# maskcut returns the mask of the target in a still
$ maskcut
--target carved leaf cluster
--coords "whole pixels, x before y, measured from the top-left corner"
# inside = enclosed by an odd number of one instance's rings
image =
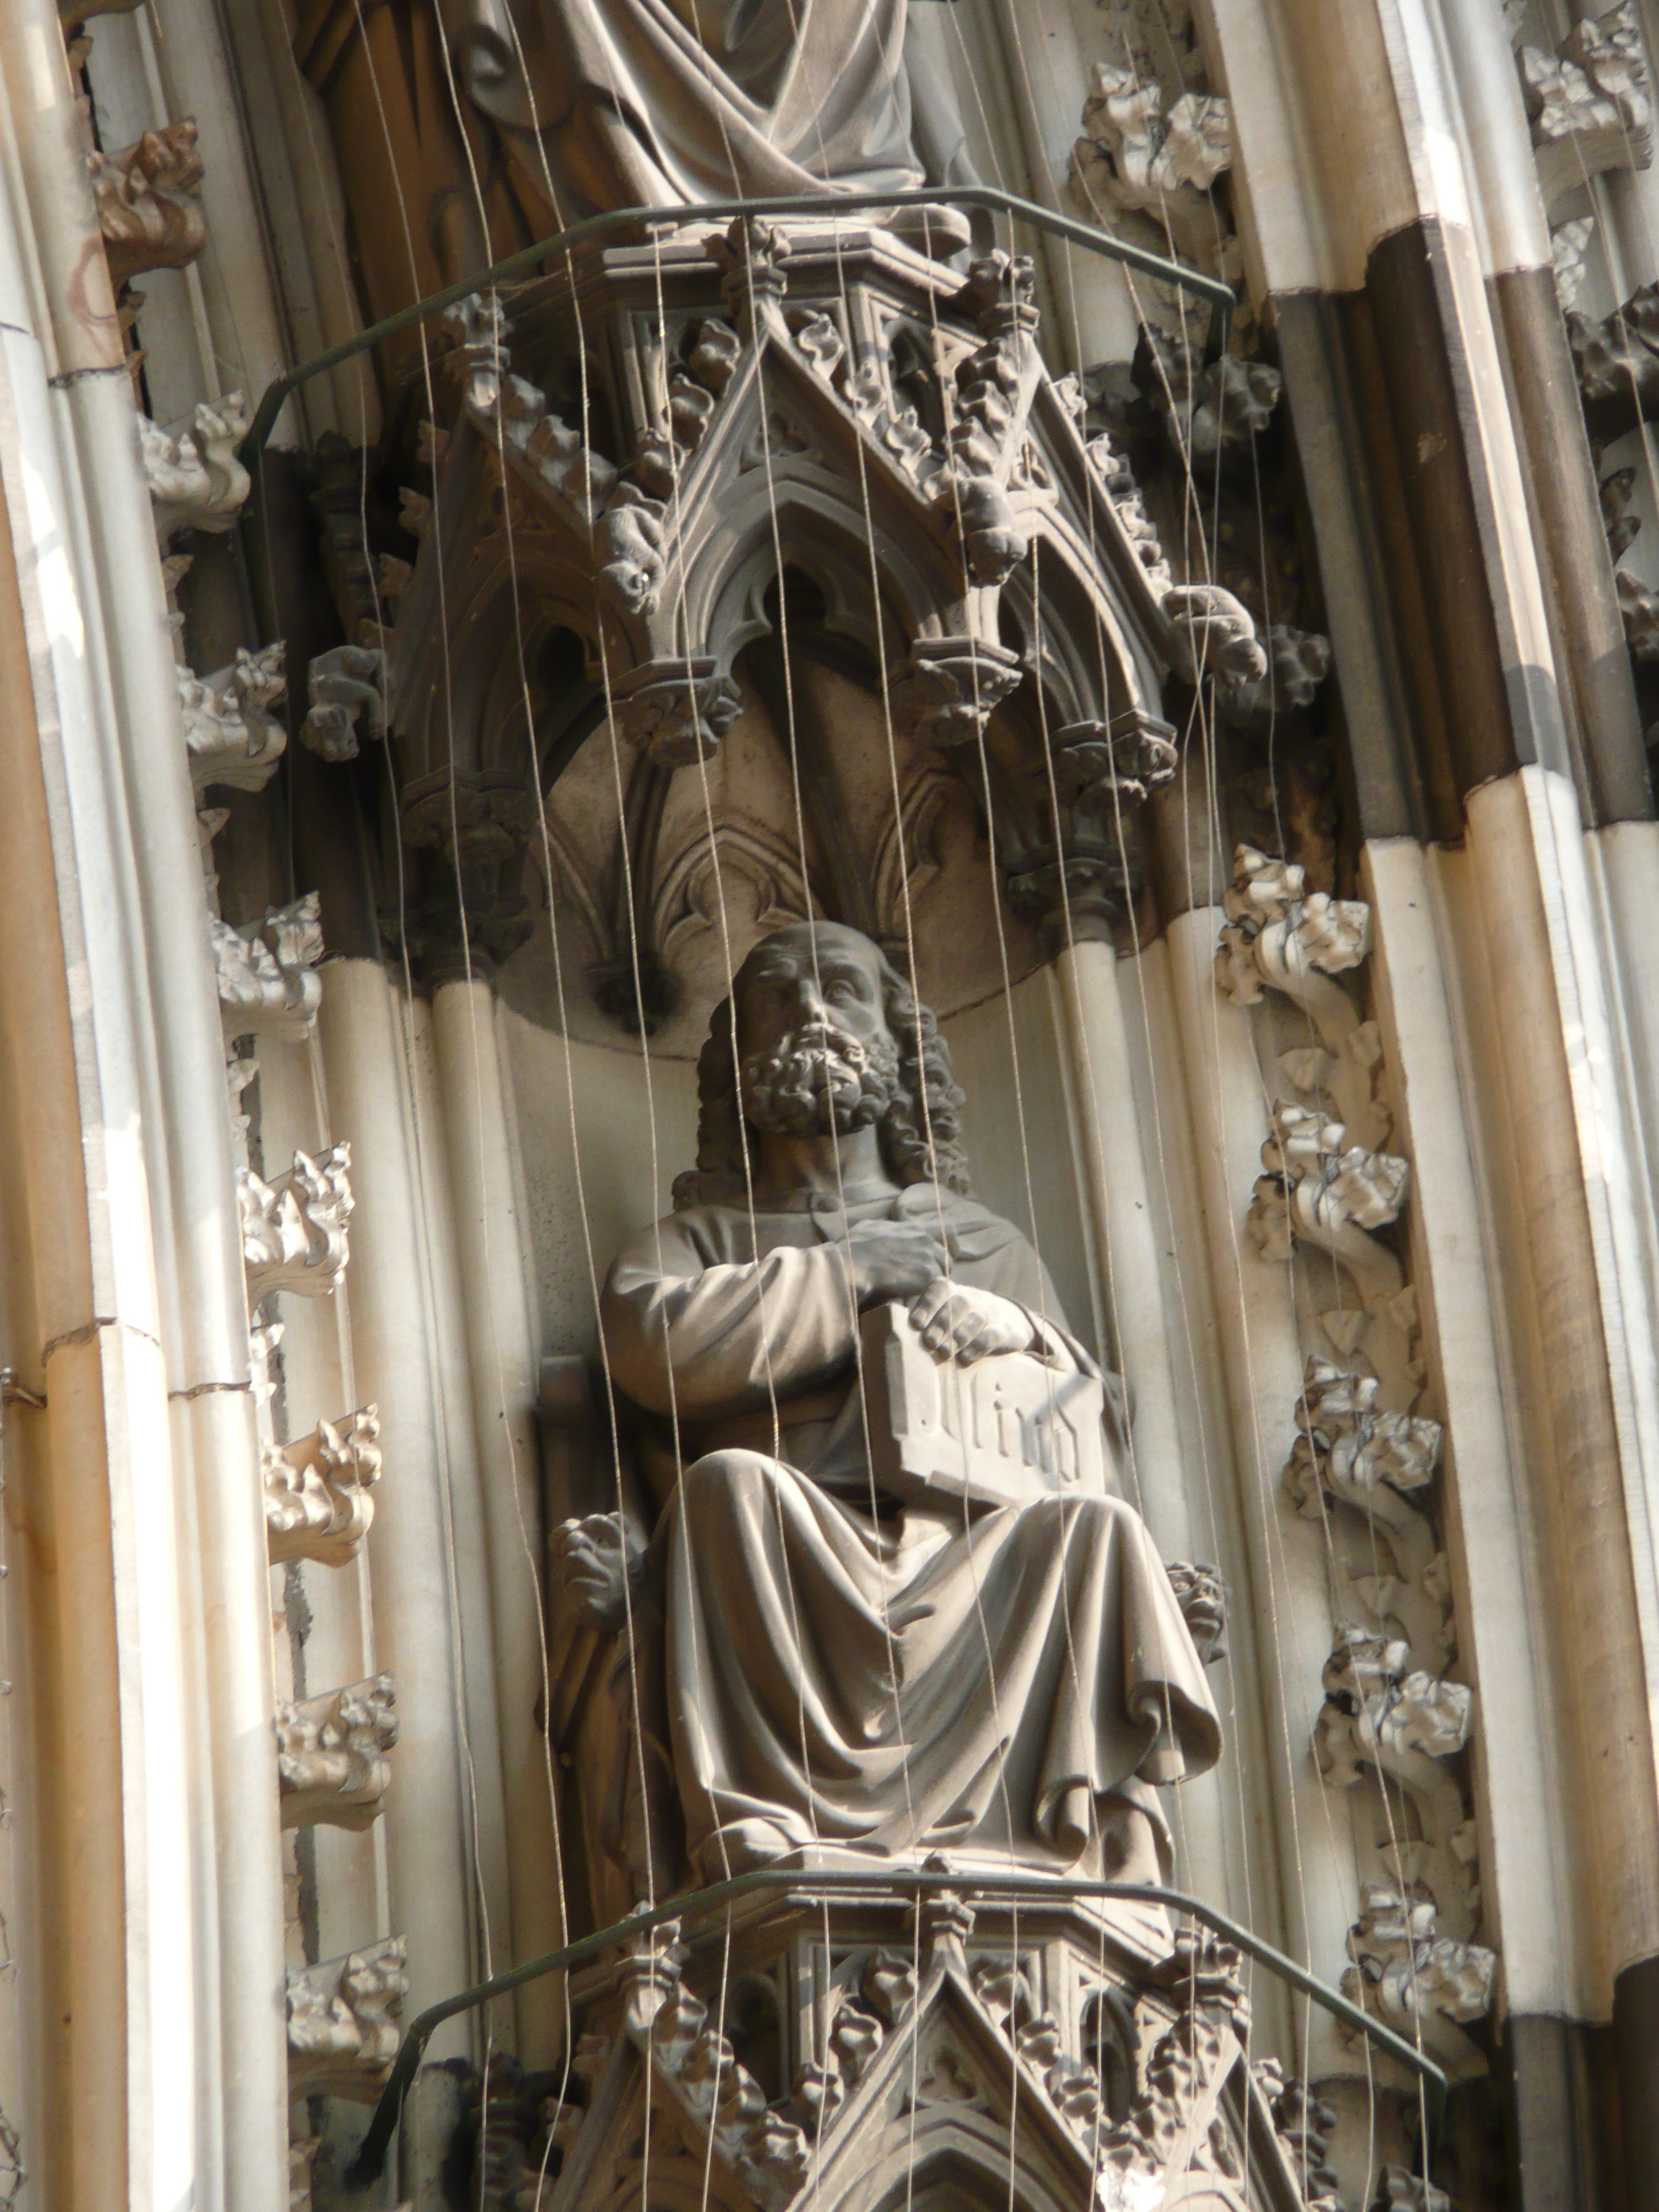
[[[371,1404],[335,1423],[322,1421],[310,1437],[262,1449],[267,1548],[273,1565],[303,1557],[332,1567],[354,1559],[374,1517],[374,1502],[369,1492],[381,1474],[378,1408]]]
[[[251,1035],[299,1042],[312,1034],[321,999],[322,982],[314,970],[324,952],[319,895],[313,891],[284,907],[270,908],[263,917],[238,929],[211,915],[208,921],[214,954],[222,1025],[228,1039]]]
[[[400,2038],[398,2019],[406,1991],[406,1938],[397,1936],[304,1969],[289,1971],[287,1980],[289,2085],[291,2100],[325,2094],[360,2102],[375,2100],[397,2056]]]
[[[175,533],[186,528],[220,533],[233,527],[251,490],[251,478],[237,455],[237,447],[250,428],[251,416],[243,394],[235,392],[213,403],[198,402],[189,422],[168,432],[141,414],[137,417],[142,464],[150,494],[158,538],[164,551]]]
[[[198,197],[205,170],[197,148],[197,125],[190,121],[143,134],[135,143],[113,153],[92,152],[87,161],[112,284],[118,288],[147,270],[185,267],[204,252],[207,237],[205,217]]]
[[[283,1826],[295,1826],[322,1823],[353,1829],[368,1826],[377,1815],[392,1774],[388,1754],[398,1738],[392,1676],[386,1673],[309,1699],[278,1702],[275,1723]]]
[[[247,1167],[237,1170],[238,1203],[250,1309],[275,1290],[311,1296],[327,1296],[340,1285],[349,1255],[347,1230],[353,1206],[349,1181],[349,1146],[342,1142],[315,1158],[296,1149],[292,1170],[269,1185]]]

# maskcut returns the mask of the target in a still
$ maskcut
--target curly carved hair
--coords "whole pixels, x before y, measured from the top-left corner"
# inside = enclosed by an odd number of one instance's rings
[[[968,1160],[960,1139],[960,1110],[965,1097],[954,1080],[950,1054],[933,1015],[884,955],[878,954],[884,1018],[898,1050],[898,1075],[893,1099],[878,1124],[881,1153],[888,1171],[902,1187],[932,1180],[963,1195],[972,1195]],[[700,1204],[742,1202],[745,1190],[733,998],[717,1004],[698,1062],[699,1125],[696,1168],[677,1177],[672,1195],[678,1210]],[[757,1144],[751,1128],[748,1144],[751,1173]]]

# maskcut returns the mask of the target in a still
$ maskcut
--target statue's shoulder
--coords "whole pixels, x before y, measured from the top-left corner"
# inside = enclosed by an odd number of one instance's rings
[[[943,1220],[957,1239],[972,1238],[975,1246],[984,1256],[1009,1245],[1026,1246],[1028,1241],[1020,1229],[978,1200],[927,1181],[908,1185],[901,1193],[895,1210],[905,1218],[925,1222]]]

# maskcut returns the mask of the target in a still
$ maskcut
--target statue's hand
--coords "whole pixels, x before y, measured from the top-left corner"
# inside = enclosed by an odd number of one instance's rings
[[[638,1589],[646,1553],[630,1537],[620,1514],[605,1514],[565,1521],[554,1530],[550,1540],[550,1562],[555,1583],[586,1623],[602,1630],[616,1632],[628,1625],[630,1592]]]
[[[923,1347],[942,1364],[952,1358],[964,1365],[993,1353],[1030,1351],[1036,1339],[1031,1319],[1023,1308],[996,1293],[941,1279],[931,1281],[910,1306],[910,1320],[918,1330]]]
[[[846,1248],[860,1307],[913,1297],[938,1278],[947,1263],[946,1240],[937,1224],[920,1221],[878,1218],[856,1224],[850,1231]]]

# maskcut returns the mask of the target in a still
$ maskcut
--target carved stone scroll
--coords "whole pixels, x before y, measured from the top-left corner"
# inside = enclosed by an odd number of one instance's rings
[[[318,2094],[369,2104],[376,2100],[395,2060],[401,2036],[397,2020],[409,1984],[405,1975],[406,1939],[399,1936],[301,1970],[289,1970],[287,1978],[289,2086],[291,2100]]]
[[[348,1258],[347,1229],[353,1206],[349,1182],[349,1146],[340,1143],[316,1158],[296,1149],[292,1169],[269,1185],[250,1169],[238,1170],[237,1190],[249,1306],[254,1308],[274,1290],[310,1296],[327,1296],[340,1285]]]
[[[134,144],[113,153],[92,152],[87,161],[112,283],[117,288],[148,270],[183,267],[198,258],[206,246],[207,227],[198,195],[205,171],[197,148],[197,125],[190,121],[144,133]]]
[[[368,1827],[378,1815],[391,1778],[390,1752],[398,1737],[393,1682],[389,1672],[312,1698],[278,1703],[276,1727],[282,1825],[286,1827],[325,1824],[356,1830]]]
[[[251,489],[251,478],[237,457],[236,447],[250,428],[251,416],[243,395],[236,392],[214,403],[198,402],[189,422],[167,431],[141,414],[137,418],[141,461],[150,493],[158,538],[164,551],[176,532],[190,528],[219,533],[234,526]]]
[[[321,1422],[311,1436],[279,1446],[264,1446],[262,1455],[267,1549],[273,1565],[303,1558],[330,1566],[343,1565],[356,1557],[374,1517],[374,1500],[368,1493],[381,1474],[378,1409],[371,1404],[336,1422]]]

